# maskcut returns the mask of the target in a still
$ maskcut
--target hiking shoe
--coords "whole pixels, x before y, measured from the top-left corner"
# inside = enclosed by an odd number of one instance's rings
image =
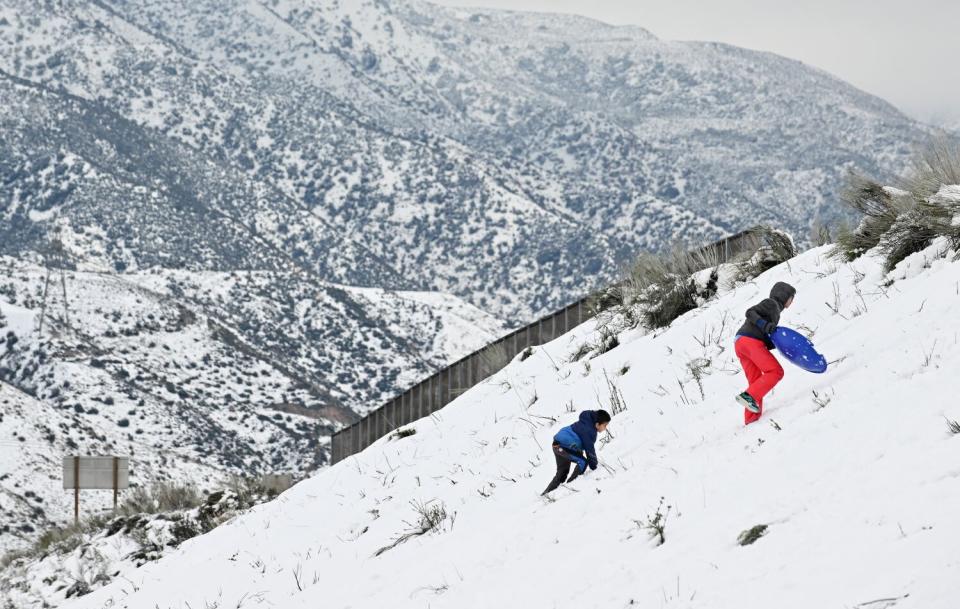
[[[759,406],[751,395],[746,392],[744,392],[736,396],[736,401],[742,405],[746,409],[758,415],[761,411]]]

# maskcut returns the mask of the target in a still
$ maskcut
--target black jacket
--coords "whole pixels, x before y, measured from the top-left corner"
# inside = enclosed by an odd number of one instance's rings
[[[773,287],[768,298],[748,309],[745,315],[746,321],[737,333],[737,336],[746,336],[763,341],[769,350],[775,347],[764,328],[771,323],[775,326],[779,324],[780,315],[786,304],[796,293],[796,289],[784,282],[778,282]]]

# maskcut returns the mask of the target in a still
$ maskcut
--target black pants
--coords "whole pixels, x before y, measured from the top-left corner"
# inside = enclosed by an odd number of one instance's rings
[[[572,476],[568,477],[570,466],[574,464],[569,453],[560,447],[557,443],[553,443],[552,448],[556,461],[557,471],[554,478],[542,494],[545,495],[557,488],[565,482],[570,482],[580,475],[580,468],[575,466]]]

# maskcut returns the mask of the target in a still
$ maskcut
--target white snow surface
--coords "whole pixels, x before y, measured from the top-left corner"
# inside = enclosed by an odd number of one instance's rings
[[[828,259],[825,248],[811,250],[685,315],[663,332],[621,332],[620,346],[587,362],[565,360],[581,342],[596,340],[593,320],[509,366],[435,415],[415,423],[416,436],[385,440],[295,486],[276,500],[257,507],[155,563],[125,570],[111,585],[67,605],[73,609],[225,607],[339,608],[638,607],[781,609],[839,608],[954,609],[960,605],[960,518],[960,436],[949,434],[944,418],[960,419],[958,328],[954,311],[960,301],[960,266],[941,241],[884,274],[881,259],[869,256],[847,264]],[[780,323],[805,331],[832,363],[825,375],[811,374],[785,363],[786,377],[767,399],[763,419],[747,428],[732,397],[746,386],[732,347],[744,310],[764,297],[778,279],[794,284],[799,293]],[[606,375],[621,389],[628,409],[614,416],[607,442],[598,444],[602,467],[554,493],[553,502],[538,496],[555,472],[549,448],[552,435],[584,409],[610,408]],[[410,539],[375,557],[418,521],[413,502],[445,508],[448,516],[436,531]],[[653,515],[662,497],[669,508],[663,546],[638,525]],[[748,547],[736,544],[739,533],[757,524],[768,524],[767,534]],[[700,358],[711,361],[700,392],[687,364]]]

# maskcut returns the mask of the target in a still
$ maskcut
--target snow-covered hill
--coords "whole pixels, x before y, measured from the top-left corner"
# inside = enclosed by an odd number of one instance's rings
[[[138,570],[119,562],[116,582],[66,606],[73,608],[179,609],[208,606],[349,607],[720,607],[953,609],[960,600],[957,590],[960,437],[950,432],[946,421],[960,418],[954,397],[960,389],[960,350],[954,322],[960,267],[947,241],[940,239],[885,274],[881,257],[872,253],[846,264],[826,257],[827,247],[811,250],[745,284],[723,287],[718,297],[657,332],[624,330],[615,349],[589,360],[567,361],[582,343],[597,341],[597,319],[517,360],[434,415],[412,425],[415,435],[384,439],[206,535],[186,543],[174,554]],[[797,286],[797,298],[780,322],[807,333],[832,363],[823,376],[786,365],[786,378],[768,398],[762,421],[744,428],[742,410],[732,399],[746,385],[731,346],[744,311],[781,279]],[[609,431],[599,442],[602,467],[546,498],[538,496],[553,474],[550,437],[581,410],[600,406],[616,412]],[[752,545],[738,545],[739,534],[760,524],[767,529]],[[657,545],[650,523],[662,525],[666,543]],[[613,406],[614,394],[622,394],[625,411]]]
[[[639,252],[681,239],[698,243],[760,222],[776,224],[803,238],[812,219],[831,220],[837,178],[852,166],[878,178],[897,171],[926,130],[885,103],[817,70],[776,56],[716,44],[661,41],[638,27],[616,27],[572,16],[449,9],[412,0],[270,1],[90,0],[42,3],[31,0],[0,1],[0,218],[0,245],[7,254],[36,247],[54,224],[86,239],[85,257],[121,269],[164,267],[216,270],[300,268],[337,284],[448,292],[515,322],[568,303],[609,279]]]
[[[268,272],[208,273],[158,270],[118,275],[87,271],[66,273],[67,309],[65,314],[59,273],[53,272],[42,336],[38,332],[46,270],[11,258],[0,258],[0,388],[4,400],[0,422],[0,532],[0,550],[23,545],[51,526],[66,523],[73,506],[61,488],[60,457],[69,454],[131,454],[136,464],[132,481],[142,485],[152,480],[191,481],[205,488],[230,474],[307,473],[328,461],[330,432],[391,396],[396,387],[410,385],[430,371],[482,346],[503,331],[501,323],[451,295],[406,293],[305,282],[298,275]],[[100,508],[94,492],[90,508]]]

